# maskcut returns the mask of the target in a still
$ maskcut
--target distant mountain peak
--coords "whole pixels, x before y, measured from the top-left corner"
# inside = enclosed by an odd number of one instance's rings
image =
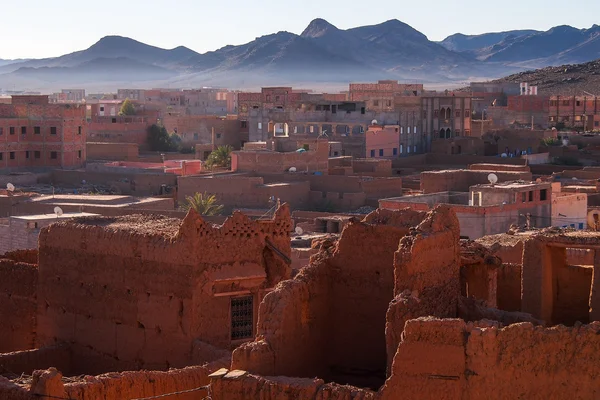
[[[339,29],[327,21],[321,18],[317,18],[310,22],[310,23],[307,27],[302,33],[301,36],[311,38],[317,38],[322,36],[331,31],[338,31]]]

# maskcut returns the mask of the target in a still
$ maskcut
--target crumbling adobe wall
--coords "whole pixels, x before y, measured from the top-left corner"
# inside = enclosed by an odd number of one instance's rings
[[[323,379],[313,378],[296,378],[280,376],[274,377],[263,377],[249,374],[238,370],[230,371],[223,369],[211,375],[211,400],[252,400],[256,399],[267,400],[293,400],[297,399],[310,400],[373,400],[377,395],[372,391],[355,387],[330,383],[324,383]]]
[[[38,272],[37,265],[13,260],[24,259],[30,261],[29,253],[24,252],[24,254],[13,253],[0,257],[0,353],[10,352],[20,350],[33,349],[36,335],[36,291],[38,280]],[[2,258],[7,256],[12,258]]]
[[[192,400],[203,398],[208,395],[209,374],[218,368],[211,364],[201,366],[188,367],[181,369],[172,369],[168,371],[131,371],[120,373],[112,373],[95,376],[86,376],[78,380],[72,380],[67,383],[61,380],[63,374],[55,369],[39,370],[34,372],[33,382],[29,384],[18,385],[0,376],[0,398],[4,400],[31,400],[43,398],[62,398],[74,400],[105,400],[142,398],[198,389],[187,393],[166,396],[174,400]],[[40,375],[49,377],[50,379],[39,379]]]
[[[386,311],[394,293],[393,260],[400,238],[407,234],[415,221],[423,219],[424,213],[407,209],[399,211],[380,210],[367,216],[363,222],[351,221],[344,229],[338,242],[312,257],[310,265],[306,267],[292,280],[280,283],[276,289],[266,296],[260,307],[257,340],[234,350],[232,368],[245,370],[263,375],[279,375],[308,377],[317,376],[327,379],[351,379],[346,376],[357,369],[375,375],[384,373],[386,354],[384,329]]]
[[[396,297],[390,304],[387,312],[385,329],[387,350],[387,370],[389,375],[391,363],[401,338],[405,323],[409,319],[430,315],[441,317],[455,317],[457,312],[457,302],[460,295],[460,231],[458,219],[450,207],[441,205],[429,212],[424,220],[406,236],[402,238],[394,260],[395,284],[394,293]]]
[[[556,270],[555,282],[556,288],[556,297],[552,319],[561,323],[571,326],[576,322],[589,323],[589,303],[592,280],[593,266],[563,265]]]
[[[407,322],[402,342],[394,359],[392,374],[380,392],[382,400],[407,398],[424,399],[478,399],[483,398],[492,400],[562,398],[592,399],[600,395],[597,377],[600,372],[600,322],[571,328],[560,326],[550,328],[536,327],[529,323],[523,323],[502,327],[497,323],[484,322],[468,324],[461,320],[439,320],[431,318],[420,318]]]
[[[521,311],[521,264],[504,263],[498,268],[497,285],[497,308],[501,310],[510,311]]]
[[[189,365],[192,359],[193,340],[197,339],[218,347],[228,348],[231,344],[229,313],[231,293],[248,293],[253,296],[256,309],[266,289],[289,277],[291,270],[283,259],[274,256],[268,246],[269,242],[289,258],[291,252],[289,236],[291,221],[288,206],[282,205],[272,220],[253,221],[237,212],[221,226],[214,226],[193,212],[188,213],[183,222],[158,216],[130,216],[114,218],[88,218],[55,224],[41,230],[38,302],[38,347],[64,341],[76,343],[118,360],[127,369],[159,369]]]

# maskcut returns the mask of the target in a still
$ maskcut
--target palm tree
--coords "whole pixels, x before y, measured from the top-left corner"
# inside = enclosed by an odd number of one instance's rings
[[[211,153],[207,159],[206,164],[209,167],[215,167],[213,166],[221,167],[225,167],[230,168],[231,164],[231,153],[233,149],[230,145],[226,145],[224,146],[220,146],[215,150]]]
[[[216,196],[211,194],[204,193],[200,193],[196,192],[193,196],[186,196],[187,203],[182,207],[186,210],[193,209],[201,215],[208,216],[220,215],[224,207],[224,205],[216,204],[217,200]]]

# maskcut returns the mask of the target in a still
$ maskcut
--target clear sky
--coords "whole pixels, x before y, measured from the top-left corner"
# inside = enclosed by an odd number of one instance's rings
[[[248,42],[259,36],[283,30],[300,34],[313,18],[321,17],[341,29],[376,24],[391,19],[399,19],[425,34],[431,40],[440,40],[456,32],[471,34],[516,29],[531,29],[546,30],[553,26],[566,24],[581,28],[588,28],[595,23],[600,24],[600,0],[508,0],[480,2],[472,0],[428,0],[424,1],[390,0],[367,1],[363,0],[253,0],[118,0],[91,1],[87,0],[2,0],[0,8],[1,21],[0,58],[37,58],[57,56],[88,47],[105,35],[121,35],[163,48],[171,48],[182,45],[199,52],[214,50],[228,44],[240,44]]]

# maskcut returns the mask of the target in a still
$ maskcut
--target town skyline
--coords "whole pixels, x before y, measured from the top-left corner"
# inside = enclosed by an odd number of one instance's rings
[[[107,7],[91,10],[72,0],[61,0],[62,7],[36,0],[25,3],[12,3],[4,6],[5,19],[4,26],[8,32],[20,32],[17,36],[0,43],[0,59],[39,58],[54,57],[87,48],[103,37],[113,35],[128,37],[144,43],[167,49],[184,46],[200,53],[218,49],[228,45],[239,45],[249,42],[258,37],[281,31],[300,34],[313,19],[323,18],[340,29],[348,29],[360,26],[374,25],[393,19],[398,19],[424,34],[432,41],[440,41],[455,33],[471,35],[520,29],[546,30],[558,25],[568,25],[581,29],[588,28],[597,22],[594,18],[600,11],[600,4],[591,0],[577,0],[578,8],[587,10],[585,14],[570,15],[562,13],[558,4],[532,0],[527,2],[507,1],[502,9],[494,10],[485,5],[467,12],[470,18],[465,18],[465,5],[442,10],[443,2],[437,1],[432,4],[412,4],[410,9],[404,9],[400,11],[376,12],[367,15],[312,1],[298,5],[291,4],[284,7],[273,1],[263,1],[261,7],[251,6],[236,0],[225,9],[219,4],[203,4],[201,11],[194,2],[186,0],[178,2],[178,6],[167,9],[149,8],[137,0],[118,4],[119,13],[115,13],[110,1]],[[48,17],[52,18],[59,10],[63,19],[74,21],[84,21],[92,16],[103,24],[86,24],[84,30],[71,23],[48,25]],[[10,17],[24,14],[35,8],[26,31],[21,30],[19,19]],[[398,7],[390,0],[384,0],[378,10],[393,10]],[[494,11],[494,20],[473,17]],[[542,6],[546,11],[543,15],[527,12]],[[224,19],[223,13],[232,9],[240,11]],[[269,9],[269,13],[261,15],[256,11]],[[141,20],[153,21],[157,23],[140,24]],[[160,29],[176,25],[177,29]],[[524,12],[514,13],[515,8]],[[294,19],[290,21],[288,15],[293,15]],[[133,24],[132,15],[138,21]]]

